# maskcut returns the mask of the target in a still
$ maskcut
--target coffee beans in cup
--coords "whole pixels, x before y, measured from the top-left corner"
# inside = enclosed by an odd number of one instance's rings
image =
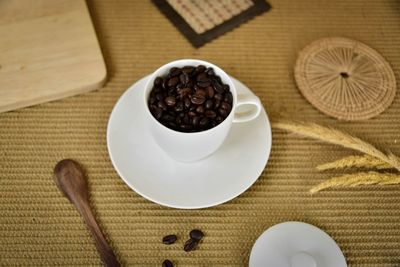
[[[153,86],[148,99],[148,104],[151,114],[162,124],[171,129],[182,132],[198,132],[210,129],[221,123],[230,113],[232,109],[233,97],[229,85],[223,83],[220,77],[214,73],[213,68],[208,68],[202,65],[196,66],[187,66],[180,68],[174,67],[170,69],[165,77],[157,77],[154,81]]]

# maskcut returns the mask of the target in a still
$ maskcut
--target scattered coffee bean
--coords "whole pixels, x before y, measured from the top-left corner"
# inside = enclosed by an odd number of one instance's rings
[[[216,126],[224,120],[232,110],[233,98],[228,85],[223,83],[220,77],[216,75],[212,68],[207,68],[201,64],[197,66],[186,66],[182,68],[174,67],[170,69],[165,77],[156,77],[153,83],[153,87],[148,100],[149,109],[153,116],[162,124],[174,130],[185,132],[197,132],[206,130]]]
[[[174,267],[173,263],[169,260],[167,259],[163,261],[162,266],[163,267]]]
[[[201,230],[195,229],[191,231],[190,234],[189,234],[192,239],[199,241],[204,237],[204,233]]]
[[[168,236],[164,236],[162,240],[163,244],[167,244],[168,245],[172,244],[177,240],[177,236],[175,235],[166,235]]]
[[[184,247],[184,251],[189,252],[195,250],[197,248],[198,242],[197,240],[191,238],[185,242]]]

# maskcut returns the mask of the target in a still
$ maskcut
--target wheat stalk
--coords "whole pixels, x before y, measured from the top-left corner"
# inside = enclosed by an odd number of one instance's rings
[[[323,164],[317,166],[316,169],[320,171],[323,171],[331,169],[341,169],[353,167],[358,168],[368,168],[385,169],[389,169],[394,168],[393,166],[377,158],[373,157],[369,155],[364,155],[362,156],[351,156],[345,157],[335,161]]]
[[[328,188],[340,186],[352,186],[352,187],[360,185],[368,185],[377,184],[381,185],[396,184],[400,184],[400,175],[388,173],[380,173],[371,171],[371,172],[348,174],[341,176],[335,177],[314,187],[310,189],[310,193],[315,193]]]
[[[356,137],[354,137],[346,133],[340,131],[336,129],[324,127],[317,124],[291,123],[274,123],[273,127],[289,131],[305,136],[320,140],[356,150],[379,159],[389,164],[395,168],[400,171],[400,160],[396,156],[391,153],[387,154],[383,153],[372,145]]]

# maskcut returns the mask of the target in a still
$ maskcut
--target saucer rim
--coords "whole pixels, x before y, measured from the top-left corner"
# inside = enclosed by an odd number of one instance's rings
[[[106,139],[108,152],[109,157],[114,168],[118,175],[124,182],[129,188],[145,199],[162,206],[170,208],[189,210],[201,209],[213,207],[217,206],[230,201],[234,199],[242,194],[250,188],[260,177],[262,173],[267,166],[272,148],[272,133],[271,124],[267,113],[263,105],[260,113],[264,112],[267,127],[267,144],[266,155],[266,160],[264,166],[256,177],[253,182],[246,187],[239,193],[232,196],[224,199],[220,201],[216,201],[208,204],[195,205],[191,205],[187,206],[167,203],[157,200],[150,196],[144,193],[131,184],[131,182],[123,176],[116,163],[110,147],[110,127],[112,119],[115,113],[114,113],[119,104],[122,99],[124,99],[129,92],[134,89],[135,85],[142,81],[145,82],[150,76],[150,74],[142,77],[137,80],[124,91],[115,103],[109,117],[107,125]],[[239,80],[230,75],[229,76],[232,80],[234,84],[237,83],[253,93],[249,87],[248,87]],[[171,158],[169,158],[173,161],[178,163],[182,163]],[[190,162],[186,164],[191,164]]]

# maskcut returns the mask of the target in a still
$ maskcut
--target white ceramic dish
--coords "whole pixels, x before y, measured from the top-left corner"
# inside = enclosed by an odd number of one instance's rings
[[[330,236],[320,229],[312,225],[300,222],[286,222],[272,226],[261,235],[254,244],[249,261],[249,267],[264,267],[268,266],[275,267],[347,267],[345,257],[337,244]]]
[[[198,161],[189,163],[184,163],[173,160],[157,145],[150,132],[144,119],[142,105],[142,93],[149,75],[135,83],[123,94],[114,107],[109,120],[107,131],[107,144],[110,157],[115,169],[128,186],[146,199],[165,206],[186,209],[206,208],[220,204],[230,200],[241,194],[251,186],[261,174],[264,169],[270,155],[272,137],[270,124],[264,108],[258,117],[250,122],[234,124],[222,146],[214,153],[208,157]],[[239,93],[252,93],[247,87],[237,80],[232,78]]]

